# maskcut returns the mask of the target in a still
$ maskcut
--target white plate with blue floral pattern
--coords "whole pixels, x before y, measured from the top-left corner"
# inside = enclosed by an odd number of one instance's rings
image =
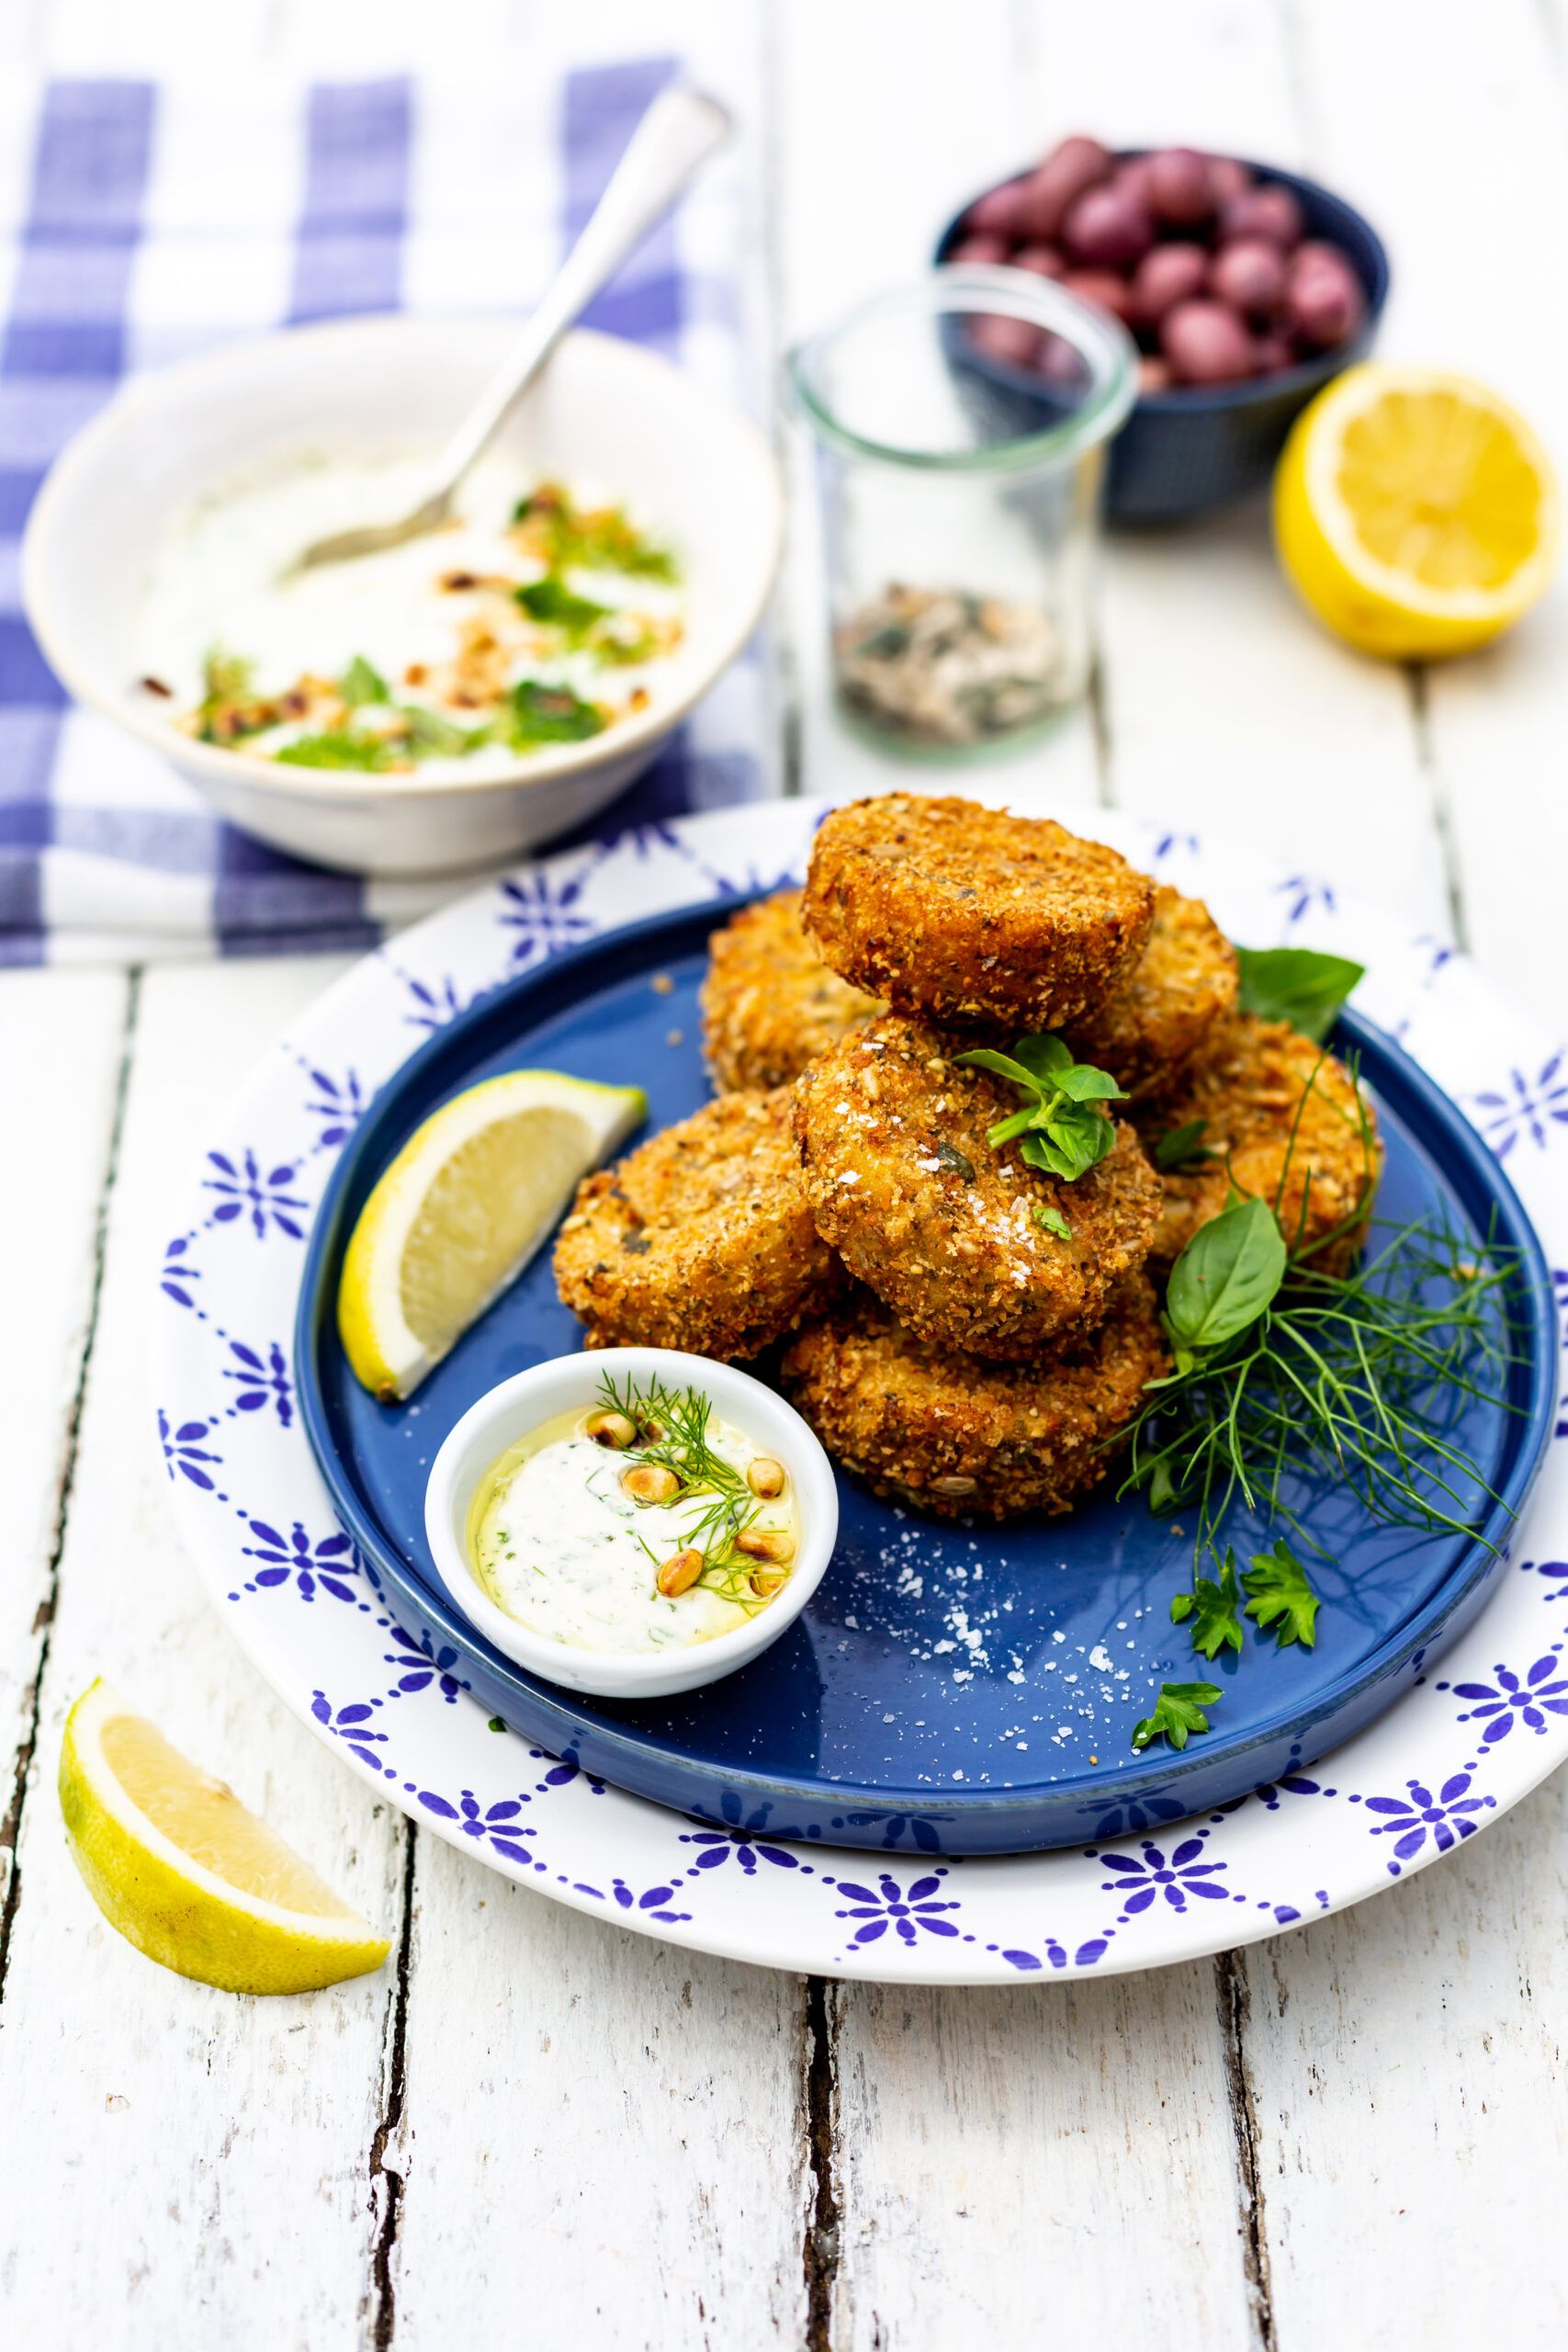
[[[1568,1423],[1567,1406],[1495,1600],[1434,1673],[1332,1758],[1215,1814],[1140,1825],[1091,1847],[998,1859],[910,1855],[896,1819],[884,1854],[777,1843],[759,1822],[701,1823],[606,1787],[508,1733],[464,1694],[455,1657],[430,1656],[406,1634],[333,1512],[299,1423],[288,1351],[306,1235],[335,1158],[373,1093],[424,1038],[490,988],[558,949],[660,910],[778,884],[801,869],[819,807],[796,800],[642,828],[519,869],[399,936],[326,992],[276,1045],[212,1136],[161,1275],[157,1424],[176,1513],[204,1583],[261,1673],[355,1771],[426,1826],[520,1883],[668,1941],[767,1965],[895,1982],[989,1984],[1166,1964],[1240,1944],[1356,1901],[1438,1859],[1522,1796],[1568,1755]],[[1428,1069],[1506,1163],[1555,1266],[1568,1268],[1568,1053],[1444,944],[1341,895],[1325,879],[1274,871],[1240,852],[1099,810],[1092,828],[1149,870],[1209,901],[1225,929],[1250,941],[1298,940],[1359,957],[1369,970],[1356,1001]]]

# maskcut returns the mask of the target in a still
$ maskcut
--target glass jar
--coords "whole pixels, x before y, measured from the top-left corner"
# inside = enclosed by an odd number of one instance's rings
[[[855,731],[909,757],[960,762],[1019,748],[1084,693],[1093,655],[1092,595],[1105,446],[1135,398],[1136,351],[1118,322],[1072,298],[1055,283],[1019,269],[952,265],[871,301],[795,349],[788,363],[795,395],[814,435],[828,573],[835,686],[843,716]]]

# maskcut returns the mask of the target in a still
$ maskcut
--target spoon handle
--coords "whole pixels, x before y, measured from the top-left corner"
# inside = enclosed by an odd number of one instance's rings
[[[661,93],[644,114],[586,226],[499,368],[439,457],[426,512],[446,509],[467,472],[487,447],[561,336],[676,200],[703,163],[730,136],[732,118],[715,98],[693,88],[676,85]]]

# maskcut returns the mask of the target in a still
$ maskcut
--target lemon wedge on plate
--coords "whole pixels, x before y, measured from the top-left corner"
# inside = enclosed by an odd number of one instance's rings
[[[360,1383],[386,1402],[405,1397],[536,1252],[584,1174],[616,1148],[646,1114],[646,1098],[638,1089],[599,1084],[545,1070],[520,1070],[482,1082],[445,1103],[422,1125],[380,1177],[361,1212],[345,1252],[338,1295],[338,1326],[344,1351]]]
[[[390,1947],[223,1783],[197,1768],[100,1678],[73,1704],[65,1729],[59,1774],[60,1799],[71,1849],[88,1888],[109,1923],[149,1957],[181,1974],[228,1991],[288,1995],[325,1986],[380,1967]]]
[[[1333,381],[1297,419],[1281,457],[1274,491],[1275,535],[1282,564],[1302,599],[1338,635],[1365,652],[1396,660],[1440,658],[1481,646],[1519,619],[1547,586],[1556,560],[1559,526],[1556,482],[1544,449],[1522,417],[1495,393],[1460,375],[1377,363],[1352,368]]]

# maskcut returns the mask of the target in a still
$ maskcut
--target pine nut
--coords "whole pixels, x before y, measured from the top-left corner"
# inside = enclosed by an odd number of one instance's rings
[[[670,1502],[681,1490],[681,1481],[674,1471],[664,1465],[645,1464],[634,1466],[623,1474],[620,1482],[625,1492],[639,1504],[653,1505]]]
[[[667,1597],[677,1597],[689,1589],[695,1584],[703,1570],[705,1555],[695,1548],[686,1548],[673,1555],[661,1565],[657,1573],[656,1582],[659,1592]]]
[[[765,1531],[752,1528],[742,1531],[736,1538],[736,1548],[748,1556],[776,1562],[787,1562],[793,1558],[795,1550],[794,1538],[785,1531]]]
[[[759,1598],[769,1599],[781,1589],[788,1580],[787,1575],[782,1570],[769,1569],[754,1571],[749,1579],[751,1589]]]
[[[635,1426],[628,1417],[617,1410],[601,1409],[590,1414],[584,1422],[584,1433],[595,1442],[615,1450],[622,1450],[633,1442],[637,1434]]]
[[[775,1498],[783,1493],[785,1483],[785,1475],[783,1465],[774,1458],[758,1455],[750,1464],[747,1473],[748,1483],[753,1494],[763,1499]]]
[[[955,1475],[937,1478],[930,1482],[933,1490],[951,1497],[967,1496],[976,1491],[977,1482],[974,1476]]]

